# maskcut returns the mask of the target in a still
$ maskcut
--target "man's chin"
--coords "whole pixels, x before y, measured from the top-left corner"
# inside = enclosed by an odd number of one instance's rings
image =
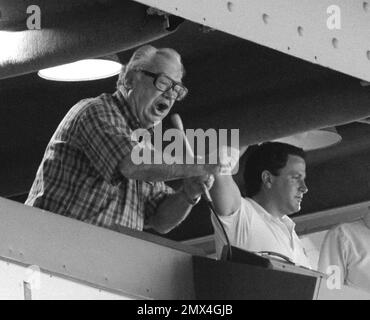
[[[297,205],[299,206],[295,206],[293,214],[294,213],[298,213],[301,209],[301,205]]]
[[[144,121],[141,121],[141,125],[143,129],[150,129],[159,124],[161,122],[159,121],[148,120]]]
[[[289,213],[287,213],[287,215],[291,215],[297,213],[301,210],[301,206],[300,204],[298,205],[292,205],[290,208]]]
[[[151,128],[156,126],[160,123],[162,122],[162,118],[160,117],[152,117],[145,119],[145,124],[146,128]]]

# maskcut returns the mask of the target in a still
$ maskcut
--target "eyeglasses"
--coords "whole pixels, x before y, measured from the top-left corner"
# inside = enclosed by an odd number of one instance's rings
[[[178,101],[180,101],[184,99],[188,92],[188,89],[181,83],[175,81],[170,78],[164,74],[162,73],[153,73],[146,70],[138,69],[137,71],[144,73],[144,74],[153,78],[153,83],[156,88],[160,91],[165,92],[169,92],[172,98]]]

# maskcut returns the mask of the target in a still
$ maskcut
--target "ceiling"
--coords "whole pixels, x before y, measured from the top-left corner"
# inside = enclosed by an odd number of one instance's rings
[[[186,128],[219,128],[240,129],[240,143],[244,146],[311,129],[335,125],[343,140],[340,144],[329,148],[308,153],[307,183],[309,191],[304,200],[301,214],[308,214],[328,209],[370,200],[370,125],[355,121],[370,116],[370,87],[360,86],[360,80],[218,31],[208,29],[186,20],[177,31],[152,43],[154,46],[175,48],[182,56],[187,73],[184,82],[189,89],[189,97],[173,108],[182,116]],[[114,92],[116,78],[77,83],[62,83],[43,80],[33,73],[0,80],[0,196],[23,202],[32,182],[46,146],[54,131],[68,110],[80,99],[96,96],[104,92]],[[202,201],[192,212],[185,222],[167,235],[171,239],[182,240],[205,236],[212,233],[208,210]],[[125,63],[133,52],[129,49],[118,53],[120,60]],[[243,163],[242,157],[239,173],[234,177],[243,191],[241,178]]]

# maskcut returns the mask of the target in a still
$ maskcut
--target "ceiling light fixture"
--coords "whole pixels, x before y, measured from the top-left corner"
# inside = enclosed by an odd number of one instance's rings
[[[335,145],[341,141],[342,137],[338,133],[335,127],[330,127],[326,128],[308,131],[300,133],[279,139],[273,141],[287,143],[301,148],[305,150],[305,151],[314,150],[320,149]]]
[[[88,81],[95,80],[112,77],[120,73],[122,65],[116,55],[106,56],[107,57],[80,60],[72,63],[62,65],[41,70],[38,73],[39,76],[47,80],[72,82],[79,81]]]

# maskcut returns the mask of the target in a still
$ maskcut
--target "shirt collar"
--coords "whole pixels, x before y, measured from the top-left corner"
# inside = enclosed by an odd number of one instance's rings
[[[113,95],[113,97],[117,100],[119,109],[124,117],[128,122],[129,126],[134,130],[140,128],[141,128],[140,122],[138,118],[134,115],[129,106],[129,105],[122,92],[118,89]]]
[[[264,209],[261,205],[251,198],[248,198],[252,204],[267,220],[276,222],[277,223],[283,223],[288,229],[291,233],[294,231],[296,223],[286,215],[280,218],[273,216]]]

